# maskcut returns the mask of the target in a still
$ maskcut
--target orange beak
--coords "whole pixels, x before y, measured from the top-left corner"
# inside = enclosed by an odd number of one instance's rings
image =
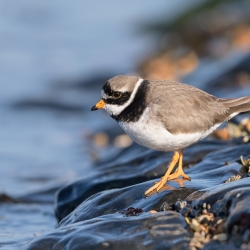
[[[97,110],[103,108],[104,108],[105,104],[103,100],[100,100],[98,103],[91,108],[91,111]]]

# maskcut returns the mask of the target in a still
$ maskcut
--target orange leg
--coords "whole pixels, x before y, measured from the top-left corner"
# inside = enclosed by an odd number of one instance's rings
[[[172,158],[172,162],[171,162],[169,167],[165,174],[159,182],[158,182],[153,186],[146,191],[145,192],[144,194],[147,196],[150,193],[155,190],[158,192],[165,184],[167,181],[174,167],[178,161],[179,159],[179,155],[178,151],[175,151],[175,152]]]
[[[191,178],[185,174],[182,168],[183,158],[183,149],[180,150],[180,154],[178,168],[175,173],[171,174],[168,178],[168,180],[170,180],[178,178],[180,176],[182,176],[183,179],[191,180]]]

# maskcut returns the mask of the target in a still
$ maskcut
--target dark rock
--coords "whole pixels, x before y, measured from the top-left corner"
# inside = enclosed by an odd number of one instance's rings
[[[229,191],[249,184],[250,179],[246,178],[228,183],[224,182],[234,175],[243,175],[242,165],[238,161],[240,155],[248,156],[250,144],[237,145],[242,140],[238,139],[228,142],[224,142],[212,139],[208,139],[190,147],[185,152],[184,164],[186,168],[185,172],[191,177],[191,181],[174,180],[168,182],[158,194],[152,194],[146,198],[142,195],[148,188],[166,171],[168,163],[171,159],[172,153],[166,153],[151,151],[145,151],[135,155],[131,154],[130,159],[118,161],[114,164],[103,165],[96,168],[97,174],[70,184],[60,189],[57,194],[56,205],[57,218],[62,219],[57,228],[49,234],[38,237],[23,249],[68,249],[72,250],[79,249],[139,249],[143,247],[147,249],[188,249],[188,244],[193,231],[188,228],[183,216],[188,216],[195,218],[206,211],[224,212],[224,216],[228,216],[229,207],[225,206],[229,202],[219,203]],[[222,228],[211,227],[209,232],[214,234],[222,232]],[[238,237],[239,231],[234,236],[235,242],[241,242],[242,238]],[[228,223],[228,229],[239,224],[232,219],[232,225]],[[240,232],[246,232],[245,228],[249,224],[244,224]],[[199,162],[188,169],[190,163]],[[170,209],[176,211],[158,212]],[[204,227],[209,221],[202,221]],[[154,215],[148,212],[154,209]],[[225,164],[228,160],[231,164]]]
[[[105,190],[109,190],[113,188],[121,188],[161,177],[165,173],[168,164],[171,160],[172,152],[166,153],[148,150],[139,154],[133,155],[131,152],[129,159],[119,161],[115,164],[105,165],[99,167],[97,173],[91,177],[79,179],[79,180],[61,187],[56,194],[56,205],[55,212],[59,221],[69,214],[82,202],[92,195]],[[250,146],[244,145],[228,149],[228,145],[232,145],[239,144],[239,138],[228,142],[212,139],[214,140],[204,140],[186,149],[184,156],[184,165],[188,166],[192,163],[200,161],[207,153],[220,149],[227,148],[223,150],[208,154],[202,161],[191,168],[184,171],[188,174],[195,174],[191,176],[197,181],[192,180],[191,188],[183,189],[182,192],[178,191],[173,191],[179,193],[179,199],[185,199],[190,193],[203,187],[207,187],[212,184],[218,184],[223,182],[213,182],[215,177],[225,181],[230,177],[238,173],[241,166],[240,164],[224,166],[226,160],[232,162],[238,159],[241,154],[248,154]],[[175,194],[172,200],[169,193],[169,198],[174,204],[177,200]],[[141,196],[147,188],[143,189],[140,194]],[[211,179],[207,184],[205,178]],[[199,181],[204,179],[202,183]],[[198,182],[198,186],[194,185]]]
[[[227,193],[224,197],[221,203],[223,203],[225,208],[227,208],[229,216],[228,217],[225,225],[225,229],[227,233],[238,233],[243,235],[244,234],[246,230],[250,228],[250,179],[246,179],[247,182],[248,180],[248,187],[242,188],[238,188]]]
[[[129,250],[146,249],[188,249],[188,244],[190,235],[186,229],[186,223],[183,217],[177,213],[168,211],[155,214],[144,213],[134,219],[134,217],[124,217],[123,215],[119,214],[106,215],[86,221],[76,223],[61,227],[46,235],[40,236],[35,239],[26,247],[23,249],[30,250],[42,250],[57,249],[72,250],[89,249],[93,250],[110,249]]]
[[[228,215],[228,203],[222,202],[221,201],[226,194],[232,190],[245,188],[246,186],[250,186],[250,178],[245,178],[232,182],[219,185],[198,191],[191,194],[187,199],[188,202],[192,202],[192,206],[196,209],[202,209],[202,204],[205,203],[209,204],[214,207],[213,208],[213,214],[214,212],[216,216]],[[200,195],[200,197],[194,201],[194,199],[199,195]]]

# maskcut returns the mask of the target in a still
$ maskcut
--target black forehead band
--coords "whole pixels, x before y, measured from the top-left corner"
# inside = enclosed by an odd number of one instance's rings
[[[112,96],[113,91],[111,90],[110,83],[107,81],[104,85],[102,89],[103,89],[104,93],[108,95],[108,96]]]
[[[122,105],[129,100],[130,96],[131,96],[131,92],[123,92],[125,93],[121,93],[121,95],[118,99],[112,98],[103,98],[103,101],[107,104],[118,105]],[[103,88],[102,88],[105,94],[111,97],[112,95],[115,91],[112,91],[110,85],[111,84],[108,81],[104,84]]]

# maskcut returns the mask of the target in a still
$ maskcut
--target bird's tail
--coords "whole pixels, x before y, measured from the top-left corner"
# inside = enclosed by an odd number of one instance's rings
[[[247,97],[243,97],[234,99],[220,99],[219,102],[225,106],[230,114],[230,118],[231,118],[238,114],[242,112],[245,112],[250,111],[250,96],[245,96]]]

